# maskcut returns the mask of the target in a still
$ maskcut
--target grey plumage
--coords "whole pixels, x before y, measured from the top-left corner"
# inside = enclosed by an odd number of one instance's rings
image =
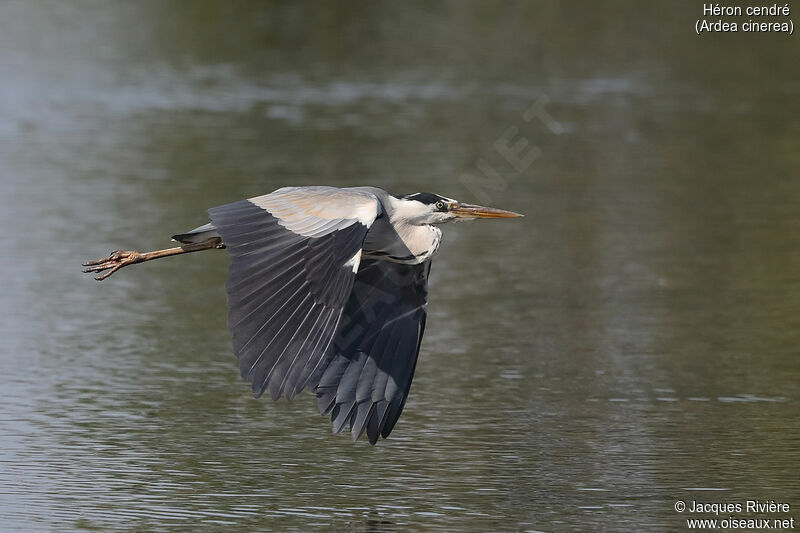
[[[172,239],[178,242],[187,244],[192,243],[199,243],[215,237],[220,237],[215,227],[211,222],[183,234],[172,235]]]
[[[412,265],[369,259],[360,264],[362,248],[368,240],[373,246],[362,251],[367,256],[377,248],[405,249],[406,256],[412,254],[397,235],[392,236],[387,216],[389,195],[379,189],[362,188],[352,189],[313,188],[284,188],[272,194],[209,209],[211,223],[173,238],[189,243],[213,234],[221,237],[232,258],[227,285],[229,311],[228,322],[243,378],[251,382],[256,397],[269,390],[273,400],[284,394],[289,400],[308,386],[317,394],[321,414],[330,413],[333,432],[339,432],[349,425],[355,439],[365,432],[373,445],[381,435],[388,436],[400,415],[409,390],[424,328],[427,280],[430,263]],[[378,240],[366,238],[377,218],[382,218]]]
[[[172,237],[183,246],[151,252],[115,252],[107,258],[85,264],[87,272],[109,271],[96,279],[104,279],[123,266],[161,257],[215,248],[226,248],[232,258],[226,288],[228,296],[228,324],[242,376],[249,381],[257,398],[268,391],[273,400],[285,395],[289,400],[308,387],[316,394],[320,413],[329,414],[335,434],[348,427],[356,440],[365,432],[371,445],[392,432],[407,400],[425,328],[428,278],[432,257],[438,249],[441,237],[438,224],[458,219],[515,217],[516,213],[462,203],[426,192],[397,197],[375,187],[336,188],[316,187],[286,187],[269,194],[209,209],[210,223]]]
[[[228,324],[233,336],[233,343],[243,377],[251,381],[254,393],[259,397],[269,386],[271,397],[276,398],[285,392],[289,399],[302,390],[311,376],[322,364],[349,294],[355,274],[350,266],[344,266],[359,250],[367,228],[359,223],[317,238],[311,238],[296,234],[280,226],[278,219],[247,200],[209,210],[211,219],[232,257],[227,286],[229,305]]]
[[[374,444],[381,435],[388,436],[400,415],[408,395],[425,325],[426,314],[427,280],[430,262],[418,265],[406,265],[382,261],[370,261],[363,264],[356,278],[353,294],[347,304],[340,329],[335,338],[333,359],[317,385],[320,412],[331,412],[335,431],[346,421],[351,422],[353,438],[358,438],[366,427],[370,442]]]

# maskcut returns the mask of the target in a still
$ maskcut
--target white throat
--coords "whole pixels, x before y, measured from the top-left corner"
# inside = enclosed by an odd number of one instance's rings
[[[430,216],[431,210],[429,206],[420,202],[400,200],[392,197],[388,202],[384,202],[386,217],[376,220],[365,239],[364,256],[407,264],[419,264],[430,258],[438,250],[442,234],[440,229],[425,222]]]

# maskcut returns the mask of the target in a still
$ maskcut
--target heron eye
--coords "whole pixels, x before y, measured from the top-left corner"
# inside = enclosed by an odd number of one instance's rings
[[[436,201],[435,207],[439,210],[444,210],[446,206],[444,202],[440,201],[438,201],[437,203]]]

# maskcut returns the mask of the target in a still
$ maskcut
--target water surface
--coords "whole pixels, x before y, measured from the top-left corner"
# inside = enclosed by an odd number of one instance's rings
[[[23,2],[0,3],[0,271],[4,284],[0,307],[0,530],[398,530],[680,530],[685,526],[672,506],[677,499],[733,502],[756,498],[786,501],[799,510],[800,288],[800,153],[798,41],[781,35],[696,37],[696,4],[675,2],[645,9],[635,2],[475,2],[346,4]],[[375,447],[331,434],[309,393],[289,403],[254,399],[239,377],[225,324],[226,253],[211,252],[128,268],[100,285],[80,274],[78,264],[116,249],[153,249],[169,245],[168,236],[206,222],[205,209],[285,185],[377,185],[399,194],[424,190],[522,212],[525,219],[445,226],[445,242],[432,268],[428,325],[410,399],[392,436]],[[496,148],[523,138],[528,142],[516,164]]]

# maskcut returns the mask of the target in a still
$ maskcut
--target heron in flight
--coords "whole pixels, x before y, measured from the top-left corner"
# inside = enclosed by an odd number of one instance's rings
[[[280,188],[272,193],[209,209],[210,223],[172,238],[182,246],[150,252],[114,251],[109,257],[84,264],[86,272],[105,272],[95,278],[102,281],[124,266],[168,256],[210,249],[226,248],[232,257],[226,288],[228,299],[228,324],[242,376],[251,383],[256,398],[268,390],[274,400],[284,395],[290,400],[307,387],[316,393],[320,414],[330,414],[333,433],[340,433],[348,424],[355,441],[365,432],[371,445],[391,434],[408,396],[426,321],[427,282],[433,254],[438,250],[442,234],[438,225],[446,222],[482,218],[511,218],[523,215],[508,211],[468,204],[427,192],[396,196],[375,187],[340,188],[309,186]]]

